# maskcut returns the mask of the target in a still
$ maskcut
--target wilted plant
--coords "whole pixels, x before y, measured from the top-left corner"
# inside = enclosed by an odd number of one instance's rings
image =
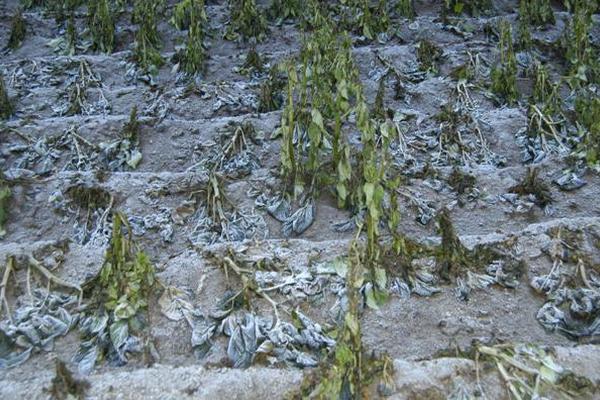
[[[161,42],[160,37],[157,29],[159,9],[163,6],[163,0],[135,0],[132,18],[132,22],[138,24],[138,29],[135,36],[135,41],[134,60],[144,69],[153,72],[165,62],[159,52]]]
[[[531,195],[535,197],[536,204],[543,208],[545,207],[553,201],[549,187],[539,176],[539,170],[536,168],[529,168],[527,174],[521,182],[513,187],[509,188],[509,192],[518,194],[522,196],[526,196]]]
[[[454,229],[448,210],[444,207],[438,215],[438,231],[441,236],[441,244],[436,255],[439,267],[439,273],[441,278],[448,281],[454,279],[464,272],[463,271],[469,267],[469,253],[461,242]]]
[[[376,379],[380,389],[385,391],[393,390],[393,367],[392,360],[385,354],[377,356],[367,353],[362,344],[362,336],[360,322],[360,304],[362,300],[360,292],[364,282],[364,271],[362,267],[365,255],[357,240],[353,240],[348,257],[349,268],[346,279],[348,306],[335,349],[328,359],[313,373],[307,374],[298,392],[292,394],[287,398],[295,400],[310,398],[319,399],[361,399],[370,397],[368,388]]]
[[[206,57],[206,51],[204,46],[205,30],[207,19],[204,0],[184,0],[175,6],[172,22],[179,29],[187,27],[188,31],[188,35],[185,48],[175,56],[177,60],[181,65],[183,70],[189,74],[195,74],[203,71]]]
[[[517,101],[519,96],[516,83],[517,67],[517,62],[512,43],[512,32],[511,27],[508,21],[504,20],[500,22],[499,62],[491,70],[491,91],[502,98],[507,104],[512,105]]]
[[[7,119],[12,116],[14,112],[14,108],[12,103],[8,95],[4,80],[2,75],[0,75],[0,119]]]
[[[229,0],[230,18],[229,24],[224,37],[229,40],[236,40],[240,35],[243,40],[254,38],[259,41],[264,39],[268,31],[267,22],[265,17],[261,10],[257,7],[255,0]]]
[[[420,64],[420,69],[423,71],[437,73],[438,63],[441,59],[443,55],[443,51],[437,46],[433,43],[428,40],[421,40],[418,45],[417,50],[417,59]]]
[[[14,15],[12,19],[11,27],[11,31],[7,46],[10,49],[14,50],[21,46],[26,34],[26,23],[22,13],[22,9],[20,8],[16,10]]]
[[[110,54],[114,50],[115,40],[115,23],[113,15],[112,6],[109,0],[100,0],[96,1],[88,2],[88,28],[91,36],[93,49]]]
[[[127,362],[127,353],[142,349],[141,339],[137,335],[142,334],[146,323],[146,314],[150,295],[155,284],[154,268],[146,254],[137,249],[131,238],[132,232],[124,215],[116,212],[113,217],[113,230],[109,246],[106,252],[104,263],[97,276],[84,284],[84,297],[90,300],[80,324],[80,328],[83,340],[75,359],[79,364],[79,370],[86,373],[92,370],[96,362],[106,358],[121,365]],[[124,228],[128,229],[126,233],[122,232]]]
[[[340,162],[345,165],[342,159],[348,151],[343,150],[342,125],[351,110],[351,96],[357,89],[358,75],[352,61],[350,40],[347,36],[341,37],[333,33],[332,27],[326,22],[304,42],[300,56],[300,68],[290,61],[288,68],[288,89],[286,105],[282,118],[281,132],[283,141],[281,157],[283,175],[287,177],[296,194],[301,193],[308,182],[311,192],[320,186],[319,182],[323,176],[322,168],[329,165],[339,169]],[[331,143],[332,158],[330,163],[324,163],[329,151],[326,147],[326,143]],[[347,193],[342,195],[345,201]],[[345,172],[350,167],[341,169]]]

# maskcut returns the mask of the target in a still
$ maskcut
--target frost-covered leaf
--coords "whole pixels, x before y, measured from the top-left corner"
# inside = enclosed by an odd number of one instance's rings
[[[159,299],[159,304],[161,308],[161,312],[169,319],[175,321],[181,321],[186,315],[190,315],[193,311],[193,307],[189,302],[189,296],[184,291],[172,286],[168,286]]]
[[[92,372],[94,368],[98,358],[99,353],[99,349],[97,344],[95,340],[93,340],[88,342],[82,343],[78,351],[74,357],[74,361],[78,364],[78,370],[80,374],[87,375]]]
[[[28,360],[34,347],[31,347],[21,352],[13,352],[6,355],[0,357],[0,369],[6,369],[15,367],[23,363]]]
[[[121,320],[116,322],[111,325],[109,330],[110,338],[115,349],[119,350],[124,346],[129,335],[128,322],[125,320]]]
[[[215,333],[218,325],[213,321],[200,316],[193,319],[191,343],[197,357],[200,358],[204,357],[210,349],[212,345],[211,340]]]
[[[267,207],[268,213],[274,218],[280,222],[285,222],[290,216],[291,210],[291,206],[285,197],[274,198]]]
[[[285,221],[283,225],[283,232],[284,236],[288,237],[292,235],[292,234],[299,235],[305,232],[310,226],[313,222],[315,217],[315,205],[313,201],[309,200],[304,206],[300,208],[295,212],[287,219]]]
[[[227,353],[235,368],[246,368],[250,366],[258,346],[258,342],[261,336],[256,320],[254,315],[246,313],[242,321],[238,318],[232,321],[229,344],[228,343]]]

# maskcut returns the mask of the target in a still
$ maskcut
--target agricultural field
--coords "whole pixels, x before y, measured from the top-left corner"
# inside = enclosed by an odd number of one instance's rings
[[[0,398],[5,399],[542,399],[600,399],[600,2],[596,0],[500,0],[1,0],[0,11]]]

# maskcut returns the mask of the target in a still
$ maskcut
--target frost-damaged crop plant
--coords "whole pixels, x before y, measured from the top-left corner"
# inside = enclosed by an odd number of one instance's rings
[[[175,26],[179,29],[188,28],[188,35],[185,48],[176,55],[177,62],[181,63],[182,69],[189,74],[195,74],[203,71],[206,57],[206,52],[204,47],[205,29],[207,22],[207,18],[204,0],[183,0],[175,6],[172,21]]]
[[[453,14],[455,15],[459,15],[463,13],[466,13],[472,16],[477,16],[490,13],[492,9],[492,0],[444,0],[444,4],[442,6],[442,17],[445,18],[449,15]]]
[[[415,19],[413,18],[417,15],[416,14],[414,7],[414,0],[399,0],[396,4],[395,8],[398,14],[403,17],[410,19]]]
[[[6,234],[5,227],[4,227],[7,220],[9,207],[10,198],[12,193],[7,181],[5,180],[4,175],[2,171],[0,171],[0,239]]]
[[[342,127],[352,110],[352,99],[359,88],[357,71],[353,64],[349,37],[335,34],[331,25],[323,19],[319,29],[305,40],[301,51],[299,68],[293,60],[288,66],[288,84],[287,97],[281,123],[282,149],[281,154],[282,172],[296,196],[304,192],[308,184],[308,196],[313,196],[322,185],[324,178],[330,175],[332,167],[339,174],[337,193],[341,204],[346,204],[351,176],[350,151],[345,142],[342,133]],[[331,144],[331,155],[328,149]],[[330,154],[332,159],[327,160]]]
[[[146,254],[137,249],[131,238],[132,232],[123,213],[115,213],[113,217],[113,226],[112,237],[106,253],[104,263],[97,276],[84,284],[84,298],[89,300],[80,323],[82,342],[75,358],[82,373],[89,373],[98,361],[106,359],[123,366],[127,361],[127,353],[142,351],[145,346],[144,329],[147,323],[147,315],[148,299],[155,284],[154,268]],[[122,232],[125,226],[127,233]]]
[[[571,66],[571,75],[575,78],[574,82],[581,81],[585,82],[600,83],[600,63],[597,52],[591,44],[590,37],[593,22],[592,15],[597,6],[593,0],[576,0],[574,6],[574,12],[573,16],[565,30],[562,40],[566,59]]]
[[[519,17],[519,21],[534,26],[541,26],[555,23],[555,17],[549,0],[520,0]]]
[[[91,37],[93,49],[106,53],[112,53],[115,43],[115,25],[114,14],[111,8],[112,6],[110,0],[99,0],[97,1],[92,1],[88,3],[88,27]]]
[[[428,40],[421,40],[418,45],[417,50],[417,59],[420,65],[420,69],[424,71],[436,73],[438,68],[438,64],[443,55],[443,51],[437,46],[433,43]]]
[[[346,279],[348,306],[341,332],[338,337],[335,349],[328,359],[323,362],[317,370],[307,375],[302,384],[298,393],[293,393],[288,399],[363,399],[370,398],[368,390],[370,385],[377,380],[379,391],[385,393],[393,391],[393,366],[392,361],[385,353],[378,356],[370,354],[363,348],[360,321],[360,304],[362,300],[360,293],[364,280],[362,267],[365,255],[357,240],[353,240],[348,257],[349,269]]]
[[[516,83],[517,73],[517,63],[515,54],[513,49],[512,30],[509,22],[503,19],[500,23],[499,61],[491,71],[491,91],[498,96],[509,105],[513,105],[517,101],[519,96]]]
[[[272,0],[271,4],[269,8],[268,13],[270,18],[277,21],[277,24],[281,24],[283,21],[290,19],[295,19],[301,16],[304,8],[304,1],[300,0]]]
[[[390,22],[387,9],[387,1],[383,0],[378,0],[374,6],[370,0],[340,0],[341,4],[346,7],[347,14],[344,22],[347,29],[352,30],[357,30],[367,39],[372,40],[379,35],[388,31]]]
[[[262,41],[266,36],[268,30],[266,18],[262,11],[257,6],[255,0],[229,0],[230,19],[229,24],[224,37],[228,40],[235,40],[241,37],[244,41],[254,37],[258,41]]]
[[[0,73],[0,120],[5,119],[3,120],[10,118],[14,112],[14,108],[12,103],[10,99],[5,85],[3,76]]]
[[[22,9],[20,8],[16,10],[14,15],[12,19],[11,27],[11,31],[7,46],[10,49],[14,50],[21,46],[26,34],[26,25],[25,20],[23,17]]]
[[[586,160],[588,164],[597,168],[600,162],[600,98],[598,95],[586,94],[580,94],[575,103],[575,109],[577,116],[577,120],[583,133],[583,140],[577,152]]]
[[[164,61],[159,51],[161,44],[160,36],[157,29],[158,19],[158,15],[164,4],[164,0],[135,0],[132,18],[132,22],[138,25],[138,29],[135,36],[135,41],[134,60],[139,64],[141,68],[150,72],[156,72],[157,68],[163,65]]]

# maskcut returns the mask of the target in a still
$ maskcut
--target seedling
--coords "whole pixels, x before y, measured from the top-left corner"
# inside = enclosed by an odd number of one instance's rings
[[[438,64],[441,59],[443,55],[443,51],[437,46],[428,40],[421,40],[417,48],[417,59],[420,65],[420,69],[423,71],[436,73],[438,68]]]
[[[524,196],[533,195],[535,198],[535,203],[543,208],[550,204],[553,201],[549,187],[539,176],[539,170],[535,168],[529,168],[528,172],[522,182],[510,188],[508,192],[517,194]]]
[[[127,362],[126,354],[135,350],[135,342],[139,348],[139,338],[134,335],[143,334],[150,295],[155,285],[154,268],[146,254],[137,249],[131,238],[132,232],[124,215],[116,212],[113,216],[113,230],[109,246],[106,252],[104,263],[97,276],[84,284],[84,298],[89,299],[89,303],[80,322],[80,328],[83,340],[75,359],[79,364],[80,371],[90,373],[97,361],[107,358],[119,365]],[[125,227],[127,232],[122,232]]]
[[[12,116],[14,112],[14,108],[12,103],[9,97],[2,75],[0,75],[0,119],[6,120]]]
[[[509,105],[513,105],[517,101],[519,96],[516,83],[517,67],[517,63],[512,44],[512,30],[508,21],[504,20],[500,24],[500,35],[499,50],[500,54],[499,61],[491,71],[491,90]]]
[[[7,46],[10,49],[14,50],[20,47],[26,35],[26,23],[22,13],[22,9],[19,8],[15,13],[12,20],[11,31]]]
[[[267,22],[265,16],[257,6],[255,0],[229,0],[230,18],[229,24],[225,34],[226,40],[235,40],[241,37],[245,41],[253,37],[258,41],[262,41],[268,32]]]
[[[101,52],[110,54],[114,50],[115,40],[115,23],[112,10],[110,0],[100,0],[88,3],[88,28],[91,36],[93,49]],[[72,23],[72,19],[70,19],[70,23]]]
[[[416,14],[414,7],[414,0],[399,0],[396,5],[396,10],[399,15],[406,18],[411,19],[411,20],[415,18]]]
[[[160,37],[157,29],[159,8],[162,7],[163,0],[135,0],[132,18],[132,22],[138,24],[138,29],[135,36],[136,44],[134,52],[134,59],[143,70],[154,73],[158,67],[162,66],[164,61],[159,51],[161,43]]]

